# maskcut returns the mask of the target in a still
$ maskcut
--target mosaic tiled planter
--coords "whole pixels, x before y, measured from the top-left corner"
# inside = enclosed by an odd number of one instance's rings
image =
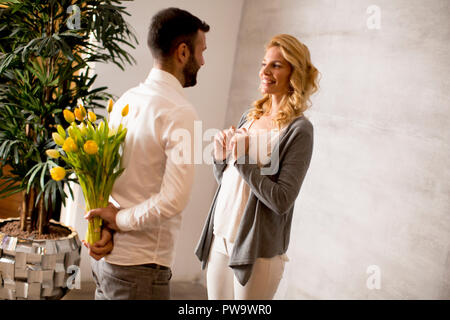
[[[76,231],[69,227],[65,226],[58,222],[51,220],[51,224],[58,225],[71,231],[68,236],[54,240],[34,240],[12,237],[0,232],[0,299],[6,299],[10,300],[21,299],[60,299],[68,292],[72,279],[79,268],[80,262],[81,243]],[[18,218],[0,220],[0,225],[10,221],[18,220]]]

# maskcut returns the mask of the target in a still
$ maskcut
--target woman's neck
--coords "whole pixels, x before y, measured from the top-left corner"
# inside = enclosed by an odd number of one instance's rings
[[[283,99],[284,95],[271,95],[270,98],[270,109],[268,113],[267,112],[267,116],[272,117],[276,117],[277,114],[281,106],[281,103]]]

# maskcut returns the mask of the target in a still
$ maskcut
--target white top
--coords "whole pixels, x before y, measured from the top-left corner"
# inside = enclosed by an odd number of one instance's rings
[[[217,199],[214,217],[214,227],[213,232],[216,237],[221,237],[225,239],[229,242],[233,244],[248,200],[250,188],[233,164],[234,161],[230,161],[223,173],[221,183],[221,187]],[[258,130],[255,132],[249,131],[250,140],[248,153],[250,159],[256,160],[257,164],[261,166],[269,162],[273,147],[278,141],[280,133],[285,129],[280,130]],[[243,127],[248,130],[254,121],[244,123]]]
[[[121,231],[114,234],[114,250],[104,258],[109,263],[120,265],[130,265],[154,263],[170,267],[173,263],[175,242],[181,225],[181,213],[188,202],[194,177],[194,168],[192,161],[187,164],[179,164],[171,158],[171,151],[180,149],[182,141],[174,131],[182,129],[194,138],[194,121],[198,118],[195,110],[185,97],[181,84],[172,74],[153,68],[145,81],[138,86],[127,91],[114,105],[110,121],[110,126],[118,126],[122,118],[121,113],[123,107],[129,103],[129,113],[122,121],[128,130],[125,142],[123,161],[124,172],[115,182],[111,197],[120,207],[116,220],[117,225]],[[193,151],[193,142],[191,137],[191,147]]]

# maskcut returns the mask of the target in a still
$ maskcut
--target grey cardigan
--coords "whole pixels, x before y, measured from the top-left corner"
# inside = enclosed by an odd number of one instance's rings
[[[234,164],[242,177],[250,187],[250,193],[238,231],[230,258],[229,265],[233,270],[236,277],[241,284],[245,285],[250,277],[253,265],[257,258],[268,258],[283,254],[287,251],[289,243],[294,204],[299,192],[310,163],[313,147],[313,127],[310,121],[304,116],[300,116],[292,121],[280,136],[279,142],[274,148],[272,155],[278,154],[278,160],[272,156],[270,166],[275,163],[276,170],[271,174],[262,174],[261,168],[246,156],[237,160]],[[217,197],[220,191],[222,174],[226,167],[227,163],[215,163],[213,168],[214,174],[219,185],[215,194],[198,244],[195,253],[202,263],[202,269],[206,268],[213,237],[213,230],[214,214]],[[247,110],[242,117],[238,127],[242,126],[246,122]]]

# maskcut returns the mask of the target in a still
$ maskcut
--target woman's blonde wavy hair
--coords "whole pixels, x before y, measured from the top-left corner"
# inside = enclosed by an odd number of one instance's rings
[[[319,71],[312,65],[309,50],[306,46],[293,36],[286,34],[281,34],[272,38],[266,46],[266,50],[275,46],[280,48],[283,56],[289,63],[291,67],[290,84],[290,90],[283,98],[280,109],[274,120],[273,118],[274,123],[279,129],[290,123],[291,121],[300,116],[311,106],[310,96],[318,90],[318,79]],[[265,94],[261,99],[254,102],[253,107],[247,116],[247,120],[259,119],[264,113],[270,111],[271,105],[271,98],[269,94]]]

